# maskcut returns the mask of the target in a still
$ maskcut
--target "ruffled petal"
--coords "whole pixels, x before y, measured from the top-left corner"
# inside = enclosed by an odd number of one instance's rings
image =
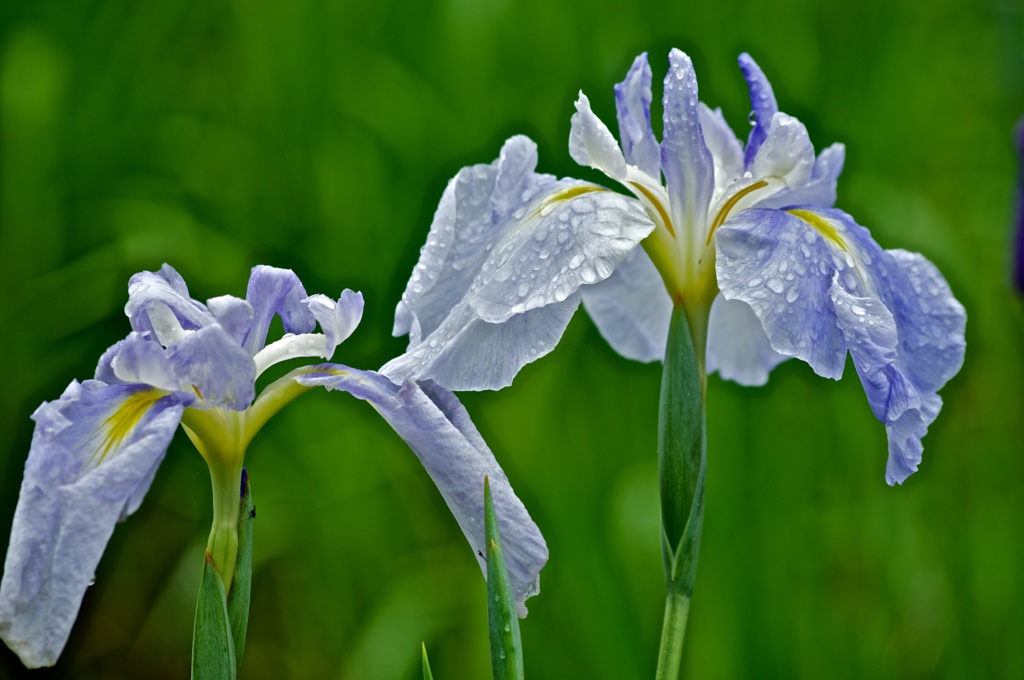
[[[144,271],[132,276],[129,282],[129,299],[125,307],[125,313],[129,317],[132,329],[138,332],[154,332],[163,345],[167,346],[180,339],[182,330],[194,330],[207,326],[216,320],[204,305],[190,297],[183,279],[171,266],[164,264],[158,273]]]
[[[548,559],[548,551],[542,535],[520,500],[515,495],[506,476],[455,395],[433,383],[417,384],[411,381],[396,385],[377,373],[353,369],[339,365],[324,365],[316,368],[322,371],[300,376],[297,381],[305,385],[321,385],[329,389],[340,389],[369,402],[406,442],[417,456],[438,488],[470,544],[478,562],[486,576],[483,481],[488,476],[502,537],[503,550],[520,618],[526,615],[525,599],[539,592],[539,572]]]
[[[614,137],[608,128],[592,111],[587,97],[580,91],[576,106],[577,112],[572,116],[569,143],[569,154],[578,164],[600,170],[617,181],[624,181],[626,177],[627,167],[623,153]]]
[[[45,403],[33,414],[36,426],[18,501],[0,589],[0,636],[28,667],[52,665],[63,649],[85,592],[116,523],[136,509],[162,459],[185,406],[180,395],[167,395],[149,387],[126,385],[105,385],[94,380],[82,384],[72,383],[58,401]]]
[[[359,324],[363,313],[364,303],[362,294],[345,288],[337,302],[321,294],[316,294],[305,299],[309,308],[326,336],[326,354],[324,358],[330,359],[336,347],[349,337]]]
[[[507,385],[522,366],[546,353],[555,345],[578,302],[578,288],[606,279],[654,227],[640,203],[590,184],[533,174],[531,166],[517,165],[518,181],[502,181],[507,161],[509,147],[535,146],[523,137],[510,140],[496,164],[463,169],[445,192],[421,258],[396,313],[396,330],[411,333],[409,352],[386,365],[381,371],[395,381],[431,379],[451,389],[496,389]],[[503,206],[500,210],[482,208],[486,206]]]
[[[720,295],[713,302],[710,313],[707,343],[707,373],[718,372],[722,378],[746,386],[758,386],[766,383],[770,372],[774,367],[789,357],[774,350],[760,322],[749,306],[740,300],[730,300]]]
[[[784,188],[765,199],[757,201],[753,207],[766,208],[784,208],[797,205],[812,205],[829,208],[835,204],[837,192],[837,180],[843,169],[845,157],[845,146],[837,143],[823,150],[815,160],[809,180],[803,184]]]
[[[651,126],[650,114],[652,73],[647,58],[647,52],[637,56],[624,80],[614,87],[619,133],[626,162],[636,166],[643,172],[657,181],[660,177],[660,149]]]
[[[698,113],[698,86],[692,63],[689,57],[677,49],[671,49],[669,57],[669,70],[664,80],[663,106],[664,132],[661,147],[661,165],[671,205],[671,215],[676,230],[692,230],[700,239],[704,237],[708,209],[715,187],[713,158],[704,140]]]
[[[754,121],[754,125],[749,136],[745,150],[745,167],[750,168],[759,149],[765,140],[774,115],[778,112],[778,106],[771,85],[760,68],[750,55],[743,52],[739,57],[739,65],[747,82]]]
[[[782,113],[776,113],[772,119],[765,139],[754,158],[752,165],[752,173],[755,178],[778,178],[791,187],[805,185],[811,177],[815,159],[813,147],[805,126],[797,119]]]
[[[286,333],[308,333],[314,330],[317,322],[306,305],[301,302],[308,296],[294,271],[262,265],[258,265],[252,269],[247,289],[246,298],[254,312],[253,325],[243,344],[249,355],[253,356],[264,347],[271,322],[275,315],[280,315]]]
[[[591,286],[584,286],[581,290],[584,307],[602,335],[617,353],[629,359],[647,362],[663,360],[672,310],[672,303],[659,273],[643,248],[637,248],[606,280]]]

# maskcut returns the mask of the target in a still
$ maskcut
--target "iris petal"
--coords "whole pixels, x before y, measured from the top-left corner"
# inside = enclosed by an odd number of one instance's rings
[[[418,384],[410,381],[398,386],[377,373],[329,364],[318,367],[321,371],[298,377],[297,381],[305,385],[321,385],[329,389],[343,390],[370,403],[412,449],[438,488],[466,537],[482,569],[486,575],[483,497],[483,479],[488,476],[501,531],[504,554],[520,617],[526,616],[525,600],[539,591],[539,572],[548,559],[548,550],[541,533],[512,489],[506,476],[455,395],[433,383]]]
[[[749,94],[754,120],[754,125],[749,136],[745,150],[745,164],[749,169],[760,147],[766,139],[771,122],[774,116],[778,111],[778,106],[771,85],[760,68],[750,55],[743,52],[739,57],[739,65],[748,84]]]
[[[760,322],[749,306],[740,300],[730,300],[720,295],[713,302],[710,313],[707,343],[707,373],[718,372],[722,378],[748,387],[766,384],[770,372],[774,367],[789,357],[774,350]]]
[[[651,126],[650,109],[652,98],[651,86],[652,76],[646,52],[636,57],[624,80],[614,87],[619,133],[626,162],[636,166],[643,172],[658,181],[660,175],[660,149]]]
[[[298,277],[291,270],[259,265],[252,269],[247,289],[246,298],[254,312],[253,326],[247,335],[243,345],[251,357],[264,347],[271,321],[276,314],[280,316],[286,332],[298,334],[312,332],[316,324],[314,317],[302,300],[308,297]]]
[[[0,635],[29,668],[53,664],[63,648],[85,592],[116,523],[136,509],[164,455],[185,406],[180,395],[161,396],[149,388],[88,381],[82,384],[73,382],[58,401],[45,403],[33,414],[36,426],[17,506],[0,589]]]

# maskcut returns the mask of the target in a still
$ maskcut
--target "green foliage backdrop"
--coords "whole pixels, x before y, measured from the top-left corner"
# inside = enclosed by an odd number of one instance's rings
[[[196,298],[243,293],[250,266],[260,263],[293,268],[311,293],[361,289],[368,304],[362,325],[334,358],[373,369],[403,350],[404,341],[390,337],[392,315],[446,181],[464,164],[492,161],[505,137],[523,131],[538,140],[541,171],[598,179],[574,166],[566,151],[572,103],[582,87],[604,120],[613,120],[611,87],[645,49],[660,79],[672,45],[693,55],[703,98],[741,131],[749,108],[735,56],[749,50],[770,77],[783,109],[804,121],[819,148],[838,140],[848,145],[839,201],[886,246],[921,251],[938,264],[969,313],[965,369],[943,390],[944,410],[926,439],[922,469],[900,489],[884,485],[885,432],[871,414],[851,366],[839,384],[819,379],[803,364],[782,364],[765,388],[743,389],[712,376],[709,383],[707,508],[683,673],[690,678],[1024,678],[1024,303],[1008,286],[1008,248],[1016,172],[1010,130],[1024,107],[1024,11],[1019,1],[636,3],[491,0],[300,2],[82,0],[0,4],[0,324],[4,386],[0,393],[0,535],[10,527],[37,404],[57,397],[71,379],[89,377],[101,352],[129,330],[122,312],[129,275],[169,262],[182,273]],[[344,395],[313,392],[288,408],[255,439],[247,459],[256,499],[253,605],[242,678],[412,679],[418,677],[422,639],[437,678],[488,678],[485,583],[454,521],[415,458],[368,406]],[[630,363],[611,352],[584,314],[578,314],[555,352],[525,369],[510,390],[462,397],[550,544],[551,558],[522,629],[529,678],[652,678],[664,595],[658,546],[655,443],[659,366]],[[192,618],[211,512],[206,466],[184,437],[177,437],[141,510],[116,530],[60,664],[36,677],[182,677],[187,672]],[[0,647],[0,678],[21,676],[17,657]]]

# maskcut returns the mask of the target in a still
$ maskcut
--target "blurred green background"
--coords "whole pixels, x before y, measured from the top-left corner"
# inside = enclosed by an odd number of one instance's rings
[[[37,404],[57,397],[71,379],[89,377],[101,352],[129,331],[122,310],[130,274],[169,262],[183,274],[195,298],[244,293],[250,267],[260,262],[295,269],[310,293],[360,289],[368,302],[362,326],[334,357],[353,366],[376,368],[405,348],[390,332],[393,313],[446,181],[464,164],[492,161],[506,136],[522,132],[537,139],[542,172],[598,178],[576,167],[566,153],[569,119],[580,87],[606,122],[614,120],[612,91],[637,53],[647,50],[659,81],[672,45],[694,57],[703,101],[720,106],[742,136],[749,106],[735,57],[747,49],[769,74],[782,108],[805,121],[818,148],[839,140],[848,146],[839,202],[886,246],[921,251],[938,264],[968,311],[968,356],[962,372],[943,390],[944,409],[925,441],[925,462],[901,489],[885,486],[885,429],[873,418],[851,366],[842,382],[823,381],[795,361],[778,367],[765,388],[745,389],[710,378],[706,521],[684,662],[686,678],[1024,678],[1024,303],[1008,286],[1008,247],[1016,177],[1010,130],[1024,108],[1024,10],[1019,0],[827,3],[635,3],[489,0],[334,2],[80,2],[0,3],[0,322],[4,377],[0,405],[0,535],[9,531]],[[489,678],[484,580],[452,517],[413,455],[371,408],[342,394],[316,391],[282,413],[256,438],[247,457],[257,506],[253,608],[241,678],[417,679],[421,640],[426,642],[437,678]],[[522,629],[529,678],[653,678],[663,600],[657,517],[655,436],[660,366],[630,363],[614,354],[581,312],[554,353],[527,367],[509,390],[462,397],[549,542],[551,558]],[[142,509],[116,530],[58,667],[34,677],[185,677],[195,599],[211,513],[208,473],[185,437],[177,436]],[[20,677],[18,658],[0,646],[0,677]]]

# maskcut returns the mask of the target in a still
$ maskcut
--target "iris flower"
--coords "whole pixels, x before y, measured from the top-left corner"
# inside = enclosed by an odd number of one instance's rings
[[[346,289],[336,301],[322,295],[308,296],[292,271],[262,266],[253,268],[245,299],[221,295],[202,304],[190,297],[184,280],[166,264],[158,273],[143,272],[131,278],[126,309],[133,332],[102,355],[93,380],[73,381],[58,400],[42,404],[33,415],[36,425],[15,515],[0,591],[0,635],[29,668],[54,664],[64,646],[86,590],[115,525],[138,509],[179,424],[209,464],[213,481],[214,519],[208,550],[228,590],[237,548],[238,495],[244,454],[251,439],[270,417],[300,394],[317,385],[368,401],[410,446],[433,479],[484,568],[483,477],[489,476],[505,542],[508,566],[521,615],[525,615],[524,599],[538,591],[538,574],[547,557],[546,544],[463,407],[452,393],[430,381],[393,383],[377,373],[327,362],[294,369],[255,395],[255,381],[269,366],[301,356],[328,359],[359,323],[363,309],[362,295]],[[280,340],[265,344],[273,316],[280,316],[286,334]]]
[[[744,53],[738,60],[750,92],[753,127],[743,145],[721,115],[698,101],[697,82],[690,58],[672,49],[664,82],[662,139],[659,144],[651,125],[651,71],[644,53],[635,60],[624,81],[615,87],[619,141],[592,111],[586,95],[579,94],[568,147],[577,163],[600,170],[632,194],[628,198],[596,184],[536,174],[536,146],[523,136],[509,139],[495,163],[464,168],[448,185],[396,314],[395,335],[410,334],[408,352],[381,368],[392,379],[430,379],[452,389],[497,389],[509,384],[519,368],[552,350],[581,299],[604,337],[622,356],[647,361],[663,358],[673,307],[683,307],[697,353],[709,370],[745,385],[764,384],[772,367],[791,356],[805,361],[821,377],[840,378],[849,352],[875,416],[885,425],[888,438],[887,482],[902,483],[921,462],[921,440],[942,405],[937,393],[963,363],[965,313],[937,268],[920,254],[882,249],[850,215],[833,208],[845,148],[835,144],[816,155],[803,123],[779,110],[771,86],[754,60]]]

